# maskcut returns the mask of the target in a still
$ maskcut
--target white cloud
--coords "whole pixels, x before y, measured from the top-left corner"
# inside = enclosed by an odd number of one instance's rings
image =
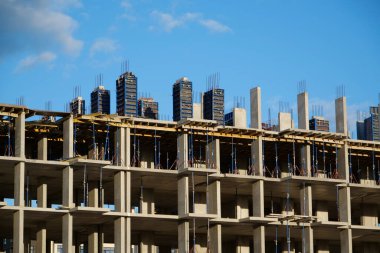
[[[202,14],[200,13],[196,13],[190,12],[176,17],[171,14],[155,10],[151,14],[158,22],[158,26],[150,26],[150,30],[157,30],[157,28],[161,29],[166,32],[170,32],[175,29],[182,27],[191,22],[200,24],[202,26],[208,29],[209,31],[223,33],[232,31],[232,29],[225,25],[215,20],[209,19],[203,19]]]
[[[74,19],[61,11],[58,7],[78,5],[81,2],[73,0],[56,0],[52,2],[44,0],[2,0],[0,3],[0,34],[5,35],[0,37],[0,59],[15,52],[30,51],[40,52],[46,50],[54,50],[61,49],[66,53],[72,55],[78,55],[83,47],[83,42],[74,37],[73,33],[78,25]]]
[[[122,15],[119,17],[124,18],[130,21],[136,21],[137,18],[136,17],[134,14],[133,6],[130,0],[122,0],[120,3],[120,5],[124,11]]]
[[[206,19],[204,20],[200,20],[199,23],[203,26],[209,30],[213,32],[223,33],[226,32],[230,32],[232,31],[231,28],[215,20],[210,19]]]
[[[56,55],[54,53],[46,51],[38,55],[35,55],[29,56],[21,60],[15,70],[15,72],[19,72],[33,67],[36,65],[43,63],[48,63],[53,61],[56,59]]]
[[[116,42],[113,40],[106,38],[99,38],[93,43],[90,49],[90,55],[92,58],[95,54],[100,53],[111,53],[117,50],[118,46]]]

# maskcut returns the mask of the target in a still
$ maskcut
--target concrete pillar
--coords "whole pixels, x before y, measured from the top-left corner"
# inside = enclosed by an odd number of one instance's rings
[[[98,247],[99,240],[98,236],[98,231],[97,227],[93,227],[91,231],[88,236],[88,252],[93,253],[103,253],[98,251],[99,248]]]
[[[313,232],[313,228],[311,227],[305,227],[304,230],[304,241],[302,246],[305,250],[305,253],[313,253],[314,251],[314,245]]]
[[[182,133],[182,134],[178,136],[177,141],[178,159],[178,170],[182,170],[187,167],[188,167],[188,134],[186,133]]]
[[[21,112],[15,120],[15,156],[18,157],[25,158],[25,112]]]
[[[308,216],[312,216],[312,188],[310,185],[306,185],[306,186],[301,188],[300,193],[300,209],[301,207],[300,214],[303,215]]]
[[[99,225],[97,226],[98,240],[98,244],[97,242],[98,248],[98,253],[103,253],[104,238],[103,225]],[[130,253],[129,251],[128,253]]]
[[[126,155],[125,144],[125,128],[122,127],[118,127],[115,133],[115,142],[114,147],[115,153],[115,161],[114,163],[118,166],[125,166],[126,162],[125,153]]]
[[[25,186],[25,164],[24,162],[21,162],[17,163],[14,169],[14,205],[23,207],[25,204],[24,198]]]
[[[254,229],[254,253],[265,253],[265,226],[259,226],[255,228]]]
[[[131,139],[130,128],[128,127],[124,129],[125,133],[125,153],[124,157],[126,162],[125,161],[125,166],[130,166],[131,164]]]
[[[124,253],[126,248],[125,239],[125,217],[119,217],[114,220],[114,236],[115,252],[120,253]]]
[[[37,206],[41,208],[47,208],[47,184],[40,184],[37,189]]]
[[[336,131],[337,133],[341,133],[347,135],[348,135],[347,115],[346,101],[346,97],[342,96],[344,97],[337,98],[335,101],[335,109],[336,127]]]
[[[250,240],[248,238],[239,236],[236,241],[236,253],[250,253]]]
[[[251,148],[251,162],[253,166],[253,169],[252,174],[259,176],[263,176],[264,175],[263,160],[263,141],[261,136],[258,136],[257,139],[252,141]]]
[[[125,218],[125,253],[131,253],[132,244],[131,241],[131,219],[132,218],[129,217]]]
[[[252,192],[253,216],[256,217],[264,217],[264,181],[262,180],[260,180],[252,184]]]
[[[323,201],[318,201],[316,205],[316,215],[318,219],[318,220],[323,221],[328,221],[329,219],[328,206],[327,202]]]
[[[300,169],[303,171],[303,175],[308,177],[312,176],[311,164],[311,160],[310,145],[304,144],[303,144],[300,149],[301,165]]]
[[[345,179],[348,183],[349,181],[349,176],[350,178],[349,172],[348,147],[347,143],[346,143],[340,148],[338,148],[337,153],[338,170],[339,178],[341,179]]]
[[[144,188],[140,200],[140,212],[143,214],[154,214],[155,212],[154,192],[154,189],[148,189]]]
[[[189,180],[188,176],[181,177],[183,178],[178,179],[178,215],[180,216],[189,213]]]
[[[40,225],[37,232],[37,243],[36,252],[41,253],[46,253],[47,248],[46,233],[46,225],[44,224],[40,224]]]
[[[141,234],[140,249],[140,253],[155,253],[157,252],[157,248],[154,244],[154,233],[144,232]]]
[[[75,205],[73,201],[73,168],[69,166],[63,169],[63,185],[62,183],[63,190],[62,205],[65,207],[73,208]]]
[[[379,223],[378,220],[378,215],[377,206],[373,204],[368,204],[362,207],[362,215],[360,219],[361,221],[361,225],[366,226],[373,227],[377,227]]]
[[[73,116],[71,115],[70,117],[63,122],[63,159],[65,159],[70,158],[74,156],[73,149],[73,145],[74,141],[73,136],[74,131],[73,122]]]
[[[189,253],[189,222],[187,221],[180,221],[178,225],[178,251],[182,253]],[[210,237],[212,233],[211,232],[212,229],[210,227]]]
[[[350,192],[350,188],[348,187],[341,187],[343,188],[339,188],[338,197],[339,195],[339,221],[344,222],[351,224],[351,211]]]
[[[92,187],[89,192],[88,199],[88,203],[89,201],[88,206],[91,207],[95,207],[95,208],[99,207],[99,191],[97,187]]]
[[[302,92],[297,95],[297,100],[298,124],[298,128],[301,129],[309,130],[309,113],[308,108],[309,110],[308,103],[308,93],[306,92]]]
[[[221,181],[217,180],[209,184],[209,192],[208,209],[208,213],[211,214],[217,214],[218,217],[221,217],[221,195],[220,197],[221,191],[220,186],[220,182]]]
[[[120,172],[116,172],[114,176],[114,198],[115,210],[118,212],[125,212],[125,176],[124,171],[118,171]]]
[[[329,244],[327,240],[318,240],[317,244],[316,242],[317,251],[315,252],[320,253],[330,253],[329,246]]]
[[[23,210],[19,210],[19,211],[14,212],[13,217],[13,253],[23,253],[24,251],[24,212]]]
[[[210,252],[213,253],[217,253],[222,252],[222,232],[221,230],[222,228],[220,224],[215,224],[217,225],[210,226],[210,231],[209,229],[210,237]],[[181,250],[180,252],[182,252]]]
[[[207,168],[216,169],[219,173],[220,171],[220,140],[218,139],[213,139],[215,140],[211,141],[207,144],[206,145],[206,164]]]
[[[73,216],[69,213],[62,216],[62,241],[63,251],[66,253],[74,253],[75,249],[75,248],[73,244]]]
[[[255,87],[250,90],[250,95],[251,123],[251,128],[255,128],[260,129],[262,128],[261,106],[261,88],[259,87]]]
[[[131,211],[131,173],[130,171],[126,171],[125,174],[125,211],[128,213],[132,212]]]
[[[248,197],[244,196],[239,196],[237,197],[236,210],[236,217],[237,219],[249,217]]]
[[[247,121],[246,110],[243,108],[233,108],[233,125],[234,127],[243,128],[247,128]]]
[[[40,160],[47,160],[48,148],[48,141],[46,136],[43,136],[38,142],[38,153],[37,153],[39,161]]]
[[[201,120],[203,118],[203,114],[202,105],[201,103],[193,103],[193,119],[197,120]]]
[[[340,231],[340,243],[341,253],[351,253],[353,252],[352,241],[352,230],[350,229],[344,229]]]
[[[291,114],[286,112],[279,112],[278,115],[278,131],[282,132],[281,131],[293,128],[293,123]]]

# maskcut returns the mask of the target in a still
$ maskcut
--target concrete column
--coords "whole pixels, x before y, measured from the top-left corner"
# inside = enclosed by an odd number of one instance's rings
[[[250,242],[248,238],[239,236],[237,239],[236,244],[236,253],[250,253]]]
[[[284,112],[279,112],[278,115],[278,131],[282,132],[281,131],[293,128],[293,124],[292,115],[290,113]]]
[[[256,228],[254,228],[254,253],[265,253],[265,226],[259,226]]]
[[[352,230],[350,229],[345,229],[340,231],[340,243],[341,253],[351,253],[353,252],[352,241]]]
[[[125,147],[125,128],[121,127],[118,127],[115,133],[115,143],[114,148],[115,152],[115,161],[116,165],[121,166],[125,166],[126,162],[126,158],[125,156],[126,152]]]
[[[143,214],[154,214],[155,212],[154,192],[154,189],[147,189],[145,188],[143,189],[142,198],[140,198],[140,212]]]
[[[297,100],[298,124],[298,128],[301,129],[309,130],[309,124],[308,97],[308,93],[306,92],[302,92],[297,95]]]
[[[15,120],[15,156],[18,157],[25,158],[25,112],[21,112]]]
[[[126,246],[125,243],[125,217],[119,217],[114,220],[114,236],[115,252],[120,253],[124,253],[125,251]]]
[[[41,208],[47,208],[47,184],[40,184],[37,189],[37,206]]]
[[[313,232],[313,228],[311,227],[305,227],[304,230],[305,235],[304,240],[302,247],[305,249],[305,253],[313,253],[314,251],[314,245]]]
[[[21,207],[25,206],[24,195],[25,189],[25,164],[24,162],[21,162],[17,163],[14,169],[14,205],[17,206],[21,206]]]
[[[63,191],[62,204],[64,207],[68,207],[71,208],[75,206],[75,204],[73,201],[73,168],[69,166],[63,169]]]
[[[209,229],[210,237],[210,252],[213,253],[218,253],[222,252],[222,228],[220,224],[215,224],[217,225],[210,226],[210,231]],[[182,252],[181,250],[180,252]]]
[[[247,128],[247,119],[246,110],[243,108],[233,108],[233,125],[234,127],[243,128]]]
[[[304,175],[309,177],[312,176],[311,164],[311,160],[310,145],[306,144],[305,144],[301,146],[300,150],[301,164],[301,168],[299,169],[303,170],[304,174]]]
[[[38,153],[37,153],[39,161],[40,160],[47,160],[48,148],[48,141],[46,136],[43,136],[38,142]]]
[[[258,136],[256,140],[253,140],[251,147],[251,162],[254,168],[253,167],[254,171],[252,173],[255,175],[262,176],[264,175],[263,160],[263,141],[261,136]]]
[[[339,221],[344,222],[351,224],[351,211],[350,192],[350,188],[348,187],[342,187],[344,188],[340,188],[338,193],[339,199]]]
[[[310,185],[306,185],[306,186],[301,188],[300,193],[300,209],[301,207],[300,214],[303,215],[308,216],[312,216],[312,188]]]
[[[131,173],[130,171],[126,171],[125,174],[125,211],[128,213],[132,212],[131,211]]]
[[[95,208],[99,207],[99,189],[96,187],[91,187],[93,188],[89,191],[88,202],[89,200],[88,206],[91,207],[95,207]]]
[[[211,214],[216,214],[219,216],[217,217],[221,217],[221,195],[220,197],[221,192],[220,185],[220,181],[218,180],[215,181],[209,184],[209,192],[208,209],[208,213]]]
[[[125,156],[124,154],[125,160],[125,166],[130,166],[131,164],[131,139],[130,128],[128,127],[126,128],[125,129]]]
[[[47,247],[46,248],[47,243],[46,238],[46,226],[45,224],[41,224],[38,229],[37,234],[37,243],[36,252],[41,253],[46,253]]]
[[[337,98],[335,101],[335,109],[336,127],[336,131],[337,133],[341,133],[347,135],[348,135],[347,115],[346,101],[346,97],[342,96],[344,97]]]
[[[154,234],[152,233],[147,232],[143,232],[141,235],[140,248],[140,253],[155,253],[157,252],[156,248],[157,248],[154,244]]]
[[[124,171],[120,171],[114,174],[114,194],[115,210],[118,212],[125,212],[125,176]]]
[[[23,210],[19,210],[19,211],[14,212],[13,217],[13,253],[24,253],[24,212]]]
[[[66,253],[74,253],[75,249],[74,245],[73,244],[73,217],[69,212],[62,217],[62,241],[63,251]]]
[[[103,225],[99,225],[97,226],[98,240],[98,244],[97,242],[98,248],[98,253],[103,253],[104,236],[103,227]],[[128,253],[130,253],[129,251]]]
[[[131,241],[131,219],[132,218],[129,217],[125,218],[125,253],[131,253],[132,244]]]
[[[97,227],[94,227],[91,231],[89,235],[88,236],[88,252],[93,253],[101,253],[103,252],[98,252],[98,244],[99,240],[98,235],[98,231]]]
[[[255,87],[250,90],[250,95],[251,123],[251,128],[255,128],[260,129],[262,128],[261,111],[261,88],[259,87]]]
[[[262,180],[260,180],[252,184],[252,192],[253,216],[256,217],[264,217],[264,181]]]
[[[187,221],[180,221],[178,225],[178,251],[182,253],[189,253],[189,222]],[[210,237],[212,233],[211,232],[212,229],[210,227]],[[217,252],[216,250],[215,252]]]
[[[178,136],[177,141],[178,159],[178,170],[182,170],[187,167],[188,167],[188,134],[186,133],[182,133],[182,134]]]
[[[71,115],[70,117],[63,122],[63,159],[65,159],[70,158],[74,156],[73,149],[74,140],[73,137],[74,130],[73,123],[73,116]]]
[[[206,145],[206,163],[207,168],[216,169],[217,169],[218,172],[220,172],[220,140],[218,139],[214,139],[213,141],[207,144]]]
[[[189,180],[188,176],[181,177],[183,178],[178,179],[178,215],[180,216],[189,213]]]
[[[329,246],[329,244],[327,240],[318,240],[317,245],[316,243],[317,249],[316,253],[330,253]]]
[[[341,148],[338,148],[337,153],[338,170],[339,178],[341,179],[345,179],[348,183],[349,181],[349,176],[350,178],[349,171],[349,163],[348,156],[349,152],[348,151],[348,146],[346,142]]]
[[[249,217],[248,197],[244,196],[239,196],[237,197],[236,212],[236,217],[237,219]]]

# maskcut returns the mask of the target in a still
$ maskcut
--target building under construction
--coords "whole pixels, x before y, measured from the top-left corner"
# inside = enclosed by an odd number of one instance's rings
[[[309,130],[308,93],[298,93],[298,128],[292,128],[291,120],[283,116],[278,123],[280,131],[263,130],[261,118],[261,91],[258,87],[251,90],[251,128],[243,126],[223,126],[212,120],[183,119],[177,122],[98,114],[73,116],[69,113],[35,110],[26,107],[0,104],[0,113],[0,252],[37,252],[41,253],[108,252],[128,253],[132,252],[181,252],[248,252],[260,253],[269,252],[372,253],[379,252],[380,244],[380,187],[379,182],[380,142],[352,140],[348,137],[346,103],[346,97],[336,98],[336,132],[329,132]],[[56,117],[56,122],[39,121],[39,117]]]
[[[116,82],[116,94],[117,114],[121,116],[137,116],[137,78],[131,71],[127,71],[120,75]]]
[[[143,97],[138,99],[138,116],[145,118],[156,119],[158,119],[159,113],[159,111],[158,102],[154,101],[154,99],[153,98],[149,98]]]

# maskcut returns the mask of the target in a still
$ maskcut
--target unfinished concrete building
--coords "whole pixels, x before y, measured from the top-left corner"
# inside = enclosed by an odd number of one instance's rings
[[[141,252],[253,252],[257,253],[272,252],[351,252],[370,253],[379,252],[380,244],[379,209],[380,189],[379,180],[380,142],[352,140],[348,138],[347,127],[346,98],[342,97],[336,100],[336,133],[309,130],[308,97],[306,92],[298,95],[298,128],[270,131],[262,130],[261,113],[261,89],[251,89],[251,127],[221,126],[214,121],[189,119],[174,122],[109,115],[83,115],[75,117],[67,113],[39,111],[20,106],[0,105],[1,124],[0,169],[0,237],[2,242],[0,251],[19,253],[28,252],[116,252],[120,253]],[[57,120],[49,123],[36,120],[36,116],[55,116]]]

